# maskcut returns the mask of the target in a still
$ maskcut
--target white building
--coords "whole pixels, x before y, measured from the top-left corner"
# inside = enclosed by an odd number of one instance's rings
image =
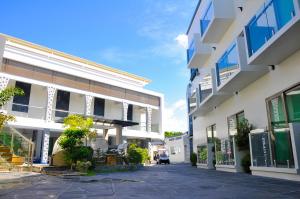
[[[170,162],[173,163],[181,163],[186,162],[184,163],[190,162],[190,152],[189,141],[190,139],[188,134],[184,134],[184,135],[174,137],[166,138],[165,139],[165,148],[167,149],[169,156]]]
[[[91,117],[95,120],[99,137],[97,145],[102,147],[101,138],[106,140],[107,147],[119,144],[125,140],[129,142],[136,141],[147,147],[149,141],[164,140],[163,127],[163,121],[164,99],[162,94],[148,90],[144,88],[150,81],[132,74],[115,69],[38,45],[2,34],[0,40],[0,61],[1,65],[0,78],[1,89],[8,87],[21,87],[26,95],[14,97],[3,109],[8,113],[16,116],[16,121],[9,124],[35,143],[34,156],[36,162],[47,163],[55,142],[64,129],[61,120],[69,114],[78,114]]]
[[[198,152],[198,166],[204,168],[223,170],[235,172],[241,171],[240,160],[242,156],[236,146],[234,138],[236,127],[241,119],[245,118],[256,127],[250,135],[251,168],[252,174],[296,180],[300,180],[300,139],[299,135],[300,119],[300,97],[299,93],[300,79],[300,50],[300,0],[203,0],[199,2],[187,32],[189,43],[187,67],[192,70],[190,93],[188,102],[190,107],[189,116],[191,116],[193,127],[194,152]]]

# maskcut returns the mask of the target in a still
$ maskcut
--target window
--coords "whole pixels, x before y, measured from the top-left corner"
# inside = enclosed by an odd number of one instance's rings
[[[213,143],[214,141],[215,136],[216,138],[216,125],[212,125],[206,128],[207,136],[207,142],[209,143]]]
[[[229,117],[228,117],[227,121],[228,119],[228,124],[229,136],[233,136],[237,134],[237,128],[239,123],[244,119],[245,119],[243,110],[242,112],[235,114]]]
[[[58,90],[57,92],[56,105],[55,117],[67,117],[68,115],[70,99],[70,92]]]
[[[130,104],[128,106],[127,116],[127,120],[132,121],[133,119],[133,106],[134,105]]]
[[[300,86],[294,89],[287,92],[286,93],[286,100],[288,116],[289,122],[300,122]]]
[[[24,82],[19,82],[17,81],[15,85],[15,87],[17,87],[23,90],[24,91],[24,95],[22,96],[14,96],[13,100],[12,111],[24,112],[26,113],[28,112],[28,108],[30,97],[31,88],[31,84],[23,83]]]
[[[94,103],[94,115],[99,116],[104,116],[105,108],[105,99],[97,98],[95,98]]]

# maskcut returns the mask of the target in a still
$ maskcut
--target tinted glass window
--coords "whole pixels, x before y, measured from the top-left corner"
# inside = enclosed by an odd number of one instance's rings
[[[128,105],[127,119],[127,120],[132,121],[133,119],[133,105],[129,104],[131,105]]]
[[[66,91],[64,91],[58,90],[57,93],[56,106],[55,117],[67,117],[68,115],[69,107],[70,97],[70,93]]]
[[[17,80],[15,87],[20,88],[24,91],[24,95],[22,96],[14,96],[13,100],[13,104],[12,109],[13,111],[24,112],[28,112],[28,108],[30,97],[31,88],[31,84],[24,83],[22,82],[18,82]]]
[[[105,99],[95,98],[94,105],[94,115],[99,116],[104,116],[105,108]]]

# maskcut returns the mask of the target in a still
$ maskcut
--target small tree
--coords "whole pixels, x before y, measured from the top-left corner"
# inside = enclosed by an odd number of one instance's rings
[[[93,125],[93,120],[90,118],[84,118],[83,116],[77,115],[70,115],[64,119],[64,125],[66,128],[62,135],[59,139],[59,145],[64,149],[66,153],[66,157],[65,158],[70,162],[71,166],[71,171],[73,168],[73,163],[76,163],[77,161],[84,160],[91,160],[92,158],[93,150],[89,147],[85,147],[83,146],[83,142],[82,140],[87,138],[87,135],[91,132],[90,129]]]
[[[250,171],[251,160],[250,156],[249,139],[249,135],[252,129],[253,129],[253,125],[250,124],[247,119],[242,119],[244,120],[240,121],[237,127],[237,135],[235,136],[235,140],[239,150],[242,151],[246,151],[246,153],[244,157],[242,159],[242,166],[245,172],[249,173]]]
[[[190,156],[190,159],[192,166],[197,166],[197,154],[193,152]]]
[[[237,127],[237,135],[235,137],[236,143],[240,151],[241,150],[249,150],[249,136],[250,132],[253,128],[254,127],[250,124],[249,123],[247,119],[242,119],[244,120],[240,121]]]
[[[1,91],[0,94],[0,105],[1,107],[5,105],[13,96],[20,96],[24,95],[24,93],[22,89],[18,88],[14,88],[10,87],[12,88],[7,88]],[[2,129],[7,122],[10,121],[14,121],[15,119],[15,117],[11,115],[0,112],[0,129]]]

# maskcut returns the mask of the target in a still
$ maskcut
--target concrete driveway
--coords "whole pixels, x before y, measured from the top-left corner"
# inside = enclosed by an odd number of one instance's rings
[[[156,165],[152,167],[148,167],[136,172],[130,172],[107,174],[103,174],[91,177],[84,177],[68,179],[64,179],[56,177],[42,176],[33,181],[27,182],[24,186],[13,189],[0,190],[0,197],[5,199],[14,198],[27,199],[60,198],[73,199],[78,198],[125,199],[133,198],[140,199],[207,199],[205,198],[214,199],[230,199],[234,198],[239,199],[257,199],[261,198],[266,199],[270,198],[275,199],[279,199],[300,198],[300,183],[296,182],[257,177],[245,174],[234,174],[230,173],[197,169],[186,164],[180,164],[176,165]]]

